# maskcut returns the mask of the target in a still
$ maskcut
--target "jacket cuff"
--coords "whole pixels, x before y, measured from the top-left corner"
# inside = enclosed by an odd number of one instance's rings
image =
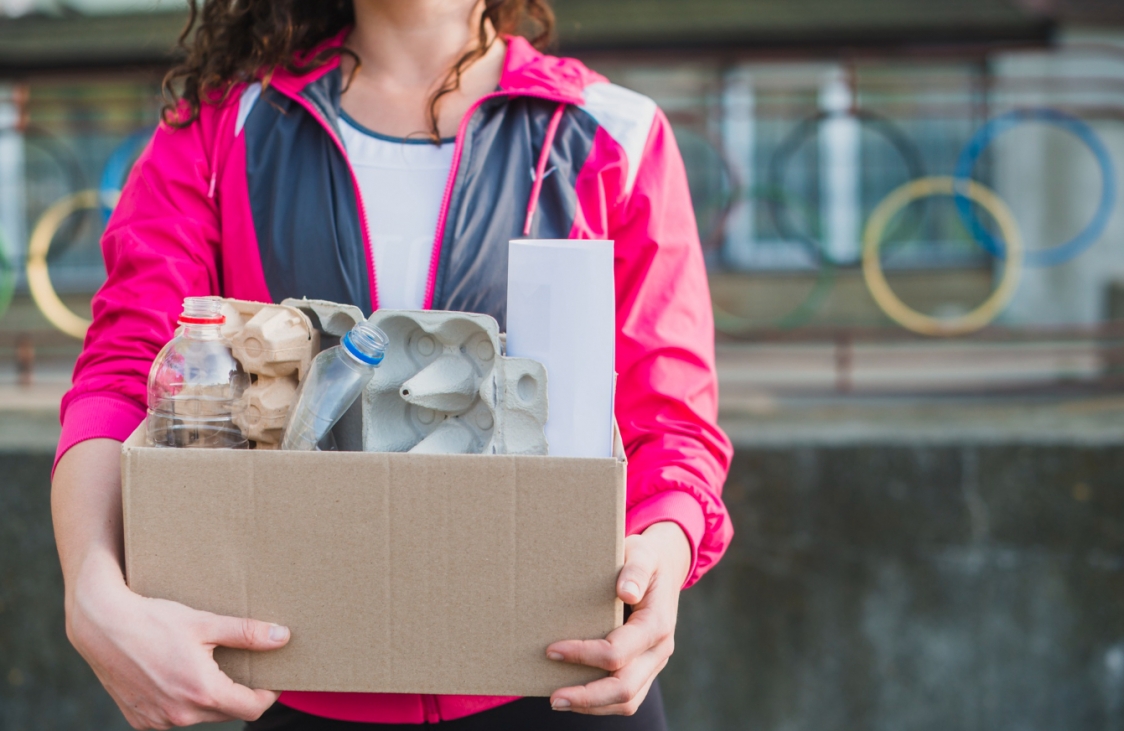
[[[631,508],[626,514],[626,535],[633,535],[641,533],[653,524],[661,522],[673,522],[681,528],[690,545],[691,555],[691,565],[684,584],[684,588],[691,583],[695,574],[698,557],[698,547],[705,536],[706,522],[702,505],[689,494],[679,490],[667,490],[651,496]]]
[[[76,398],[67,405],[62,417],[61,435],[52,468],[52,474],[62,456],[75,444],[89,439],[106,438],[124,442],[143,420],[146,413],[145,408],[129,398],[113,394],[87,394]]]

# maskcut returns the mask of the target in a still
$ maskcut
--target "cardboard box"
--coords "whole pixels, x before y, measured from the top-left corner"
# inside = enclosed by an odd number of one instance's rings
[[[613,459],[582,459],[535,456],[168,449],[146,448],[143,424],[123,446],[122,461],[126,570],[129,586],[141,595],[177,601],[198,609],[288,625],[293,635],[285,649],[264,653],[218,649],[218,664],[236,681],[251,687],[285,690],[504,695],[547,695],[562,686],[584,683],[606,675],[599,670],[547,661],[544,649],[555,640],[603,637],[622,622],[623,606],[615,595],[615,580],[623,563],[626,465],[618,437]]]

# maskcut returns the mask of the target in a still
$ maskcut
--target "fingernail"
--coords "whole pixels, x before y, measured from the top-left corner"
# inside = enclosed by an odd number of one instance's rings
[[[640,596],[640,590],[637,584],[631,581],[627,581],[622,586],[622,593],[630,595],[639,598]]]
[[[560,661],[564,659],[562,654],[557,652],[548,652],[547,655],[548,659],[555,661]]]
[[[570,701],[566,699],[559,699],[552,701],[551,706],[553,710],[558,711],[567,711],[570,709],[571,705]]]
[[[280,625],[274,624],[270,626],[269,633],[269,640],[277,642],[288,639],[290,633],[288,628]]]

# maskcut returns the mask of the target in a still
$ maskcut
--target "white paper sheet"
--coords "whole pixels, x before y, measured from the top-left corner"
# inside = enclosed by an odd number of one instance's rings
[[[546,365],[548,386],[548,417],[545,428],[550,456],[610,458],[612,450],[612,420],[615,344],[615,295],[613,265],[613,242],[582,240],[513,240],[509,247],[507,313],[507,352],[509,356],[534,358]]]

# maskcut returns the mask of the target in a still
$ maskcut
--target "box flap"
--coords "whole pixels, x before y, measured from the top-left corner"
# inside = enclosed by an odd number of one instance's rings
[[[623,462],[627,462],[627,458],[618,424],[614,417],[612,424],[612,455],[614,459]]]

